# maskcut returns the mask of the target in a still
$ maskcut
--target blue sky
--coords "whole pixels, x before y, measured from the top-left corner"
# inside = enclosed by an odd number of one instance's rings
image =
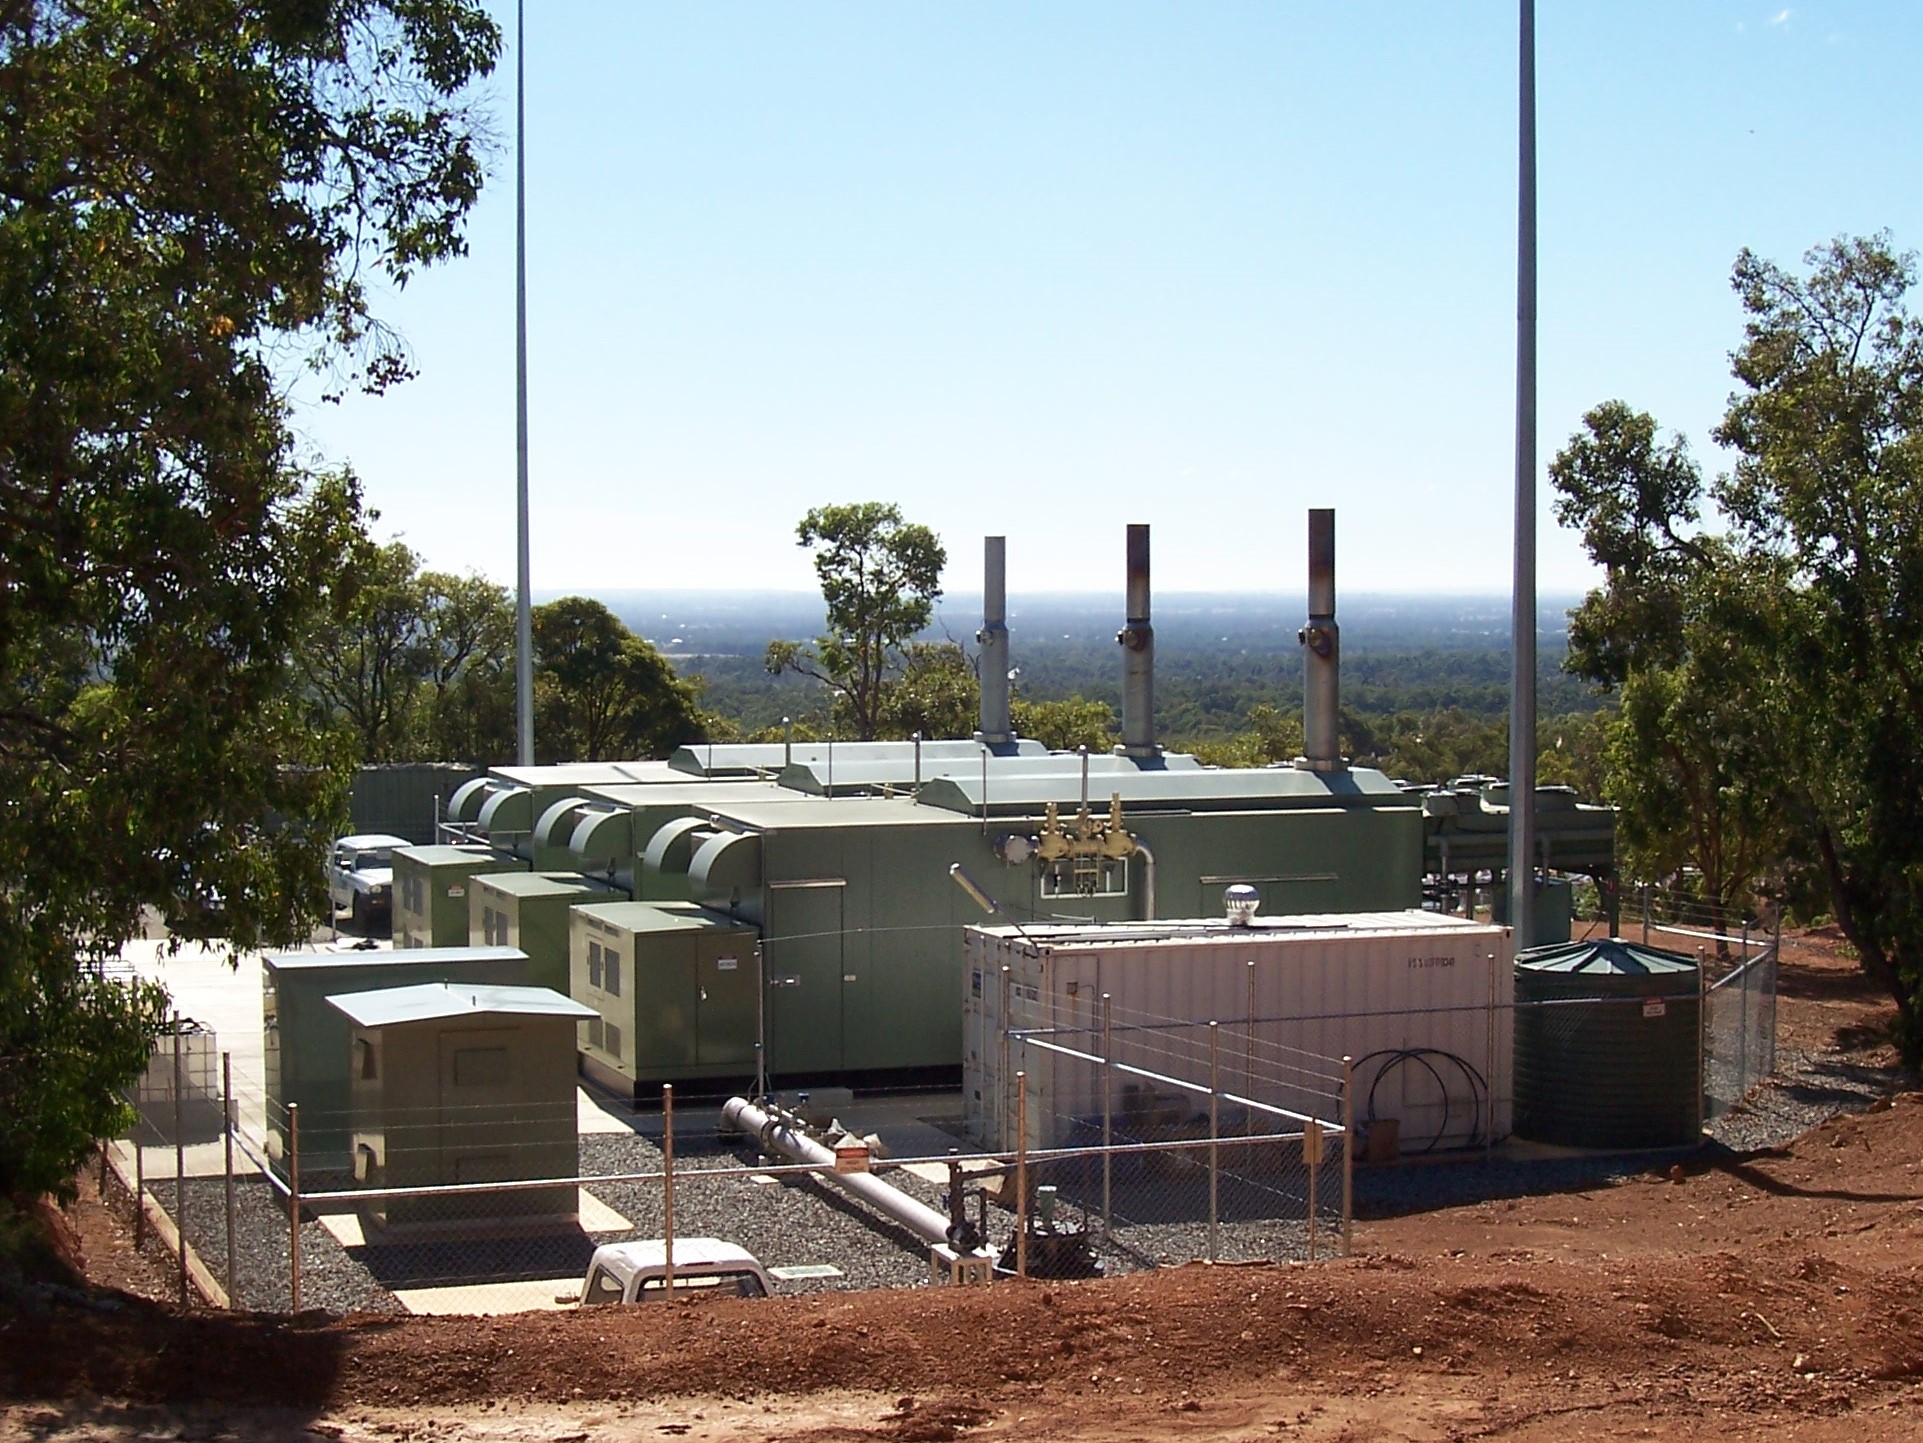
[[[981,535],[1008,534],[1011,592],[1120,589],[1124,523],[1151,522],[1158,590],[1300,590],[1308,506],[1339,507],[1340,581],[1345,590],[1490,592],[1507,589],[1513,456],[1515,16],[1512,3],[694,4],[628,0],[532,0],[527,48],[533,581],[537,590],[814,585],[793,524],[810,505],[891,499],[947,541],[951,590],[978,589]],[[1831,235],[1889,229],[1900,246],[1923,246],[1923,110],[1915,81],[1923,8],[1906,3],[1773,5],[1721,0],[1541,2],[1538,16],[1542,462],[1597,401],[1618,395],[1688,434],[1709,470],[1742,319],[1726,277],[1741,246],[1788,263]],[[472,255],[383,300],[423,374],[386,398],[301,407],[297,421],[316,455],[356,466],[381,521],[436,566],[514,579],[512,51],[484,97],[502,146],[471,228]],[[1574,591],[1591,579],[1575,538],[1554,526],[1543,482],[1541,589]]]

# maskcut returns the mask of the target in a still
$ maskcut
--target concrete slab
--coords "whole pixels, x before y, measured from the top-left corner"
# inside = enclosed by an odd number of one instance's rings
[[[393,1296],[411,1313],[422,1315],[455,1315],[492,1316],[529,1311],[558,1311],[577,1307],[581,1288],[581,1278],[565,1277],[492,1284],[478,1284],[395,1290]]]
[[[590,1234],[611,1234],[631,1231],[634,1226],[631,1222],[584,1187],[578,1190],[578,1213],[581,1230]],[[318,1220],[343,1248],[356,1249],[368,1245],[358,1212],[350,1210],[319,1213]]]
[[[620,1233],[632,1230],[634,1224],[584,1187],[578,1190],[578,1214],[581,1229],[590,1234]]]

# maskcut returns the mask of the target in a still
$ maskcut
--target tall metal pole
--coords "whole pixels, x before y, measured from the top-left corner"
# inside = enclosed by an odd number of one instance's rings
[[[517,758],[522,767],[533,765],[533,694],[529,494],[529,445],[527,377],[525,97],[525,0],[517,0],[516,72],[516,410],[517,432],[517,602],[516,635]]]
[[[1512,616],[1513,652],[1510,722],[1508,859],[1509,917],[1519,949],[1533,942],[1535,829],[1536,699],[1536,232],[1534,0],[1520,0],[1518,158],[1518,211],[1514,567]]]

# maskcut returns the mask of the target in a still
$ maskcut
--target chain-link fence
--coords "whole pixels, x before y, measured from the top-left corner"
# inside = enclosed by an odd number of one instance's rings
[[[665,1239],[718,1239],[748,1249],[780,1292],[907,1287],[996,1276],[1091,1277],[1190,1261],[1324,1258],[1344,1249],[1348,1155],[1344,1129],[1245,1098],[1229,1083],[1177,1113],[1161,1084],[1136,1093],[1118,1072],[1115,1097],[1129,1101],[1105,1130],[1090,1116],[1067,1119],[1054,1145],[984,1151],[961,1144],[961,1118],[935,1116],[894,1125],[923,1148],[892,1158],[877,1137],[843,1137],[817,1107],[812,1159],[799,1161],[757,1128],[727,1123],[713,1105],[665,1113],[598,1101],[553,1117],[523,1112],[509,1124],[490,1107],[389,1112],[377,1130],[368,1119],[262,1106],[257,1124],[237,1099],[212,1156],[195,1157],[167,1106],[109,1149],[169,1251],[187,1257],[206,1300],[269,1311],[500,1313],[576,1305],[597,1247]]]
[[[228,1124],[235,1113],[231,1059],[219,1050],[216,1035],[195,1023],[178,1019],[155,1042],[147,1067],[124,1096],[132,1122],[123,1136],[104,1141],[100,1150],[101,1188],[106,1192],[109,1173],[117,1175],[133,1201],[135,1245],[159,1247],[174,1260],[180,1302],[241,1307],[234,1280],[242,1273],[234,1261],[237,1130]]]

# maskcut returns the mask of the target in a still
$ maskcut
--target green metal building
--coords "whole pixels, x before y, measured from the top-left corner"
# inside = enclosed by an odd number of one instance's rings
[[[651,1084],[697,1079],[749,1079],[756,1073],[761,981],[757,928],[687,903],[612,902],[572,907],[571,995],[595,1010],[580,1048],[582,1075],[612,1090],[631,1095]]]
[[[262,959],[263,1035],[268,1127],[275,1146],[285,1158],[288,1146],[287,1106],[299,1103],[301,1165],[306,1172],[346,1168],[350,1160],[350,1049],[347,1023],[328,1000],[345,994],[433,982],[523,986],[527,980],[528,956],[514,947],[462,947],[397,950],[269,953]]]
[[[468,889],[470,944],[516,948],[526,955],[528,984],[569,994],[570,907],[618,897],[621,893],[604,883],[569,872],[529,872],[496,872],[474,876]]]
[[[467,946],[469,937],[468,891],[472,878],[482,873],[528,871],[529,863],[480,845],[396,847],[393,852],[393,938],[396,948]]]
[[[574,1177],[579,1164],[575,1082],[575,1030],[592,1011],[547,988],[431,983],[334,996],[328,1000],[350,1037],[353,1176],[357,1186],[378,1189]],[[477,1223],[571,1223],[578,1213],[578,1189],[571,1185],[500,1192],[370,1199],[362,1215],[376,1226],[462,1231]]]

